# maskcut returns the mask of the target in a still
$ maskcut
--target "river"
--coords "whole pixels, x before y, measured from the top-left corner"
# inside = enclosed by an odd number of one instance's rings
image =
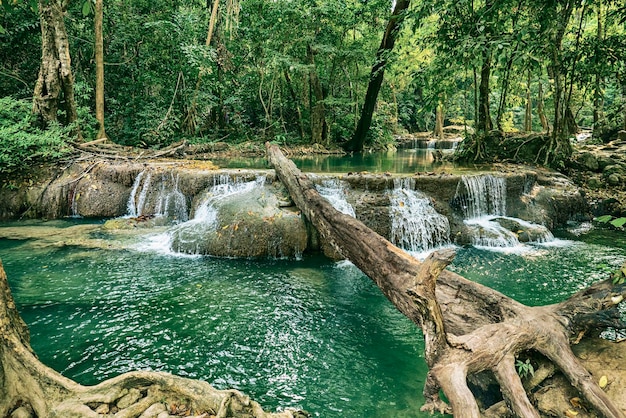
[[[373,284],[351,264],[310,255],[298,260],[239,260],[176,255],[145,244],[143,235],[120,237],[98,231],[99,221],[66,220],[46,222],[36,221],[2,224],[6,228],[29,228],[29,239],[0,239],[0,254],[21,314],[30,328],[33,348],[43,362],[80,383],[92,384],[127,371],[138,369],[160,370],[207,381],[219,388],[238,388],[271,410],[293,407],[309,410],[315,417],[420,417],[421,393],[427,369],[423,357],[423,342],[419,330],[393,307]],[[626,260],[626,233],[582,228],[577,231],[556,231],[557,240],[547,244],[524,245],[513,250],[489,250],[470,247],[460,248],[451,269],[530,305],[554,303],[606,275]],[[105,245],[60,245],[50,235],[78,224],[96,223],[88,238],[100,240]]]

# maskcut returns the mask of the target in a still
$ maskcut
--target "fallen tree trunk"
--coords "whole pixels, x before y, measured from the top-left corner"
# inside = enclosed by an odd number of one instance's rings
[[[83,386],[65,377],[41,363],[30,348],[28,328],[19,315],[9,288],[6,275],[0,261],[0,417],[47,417],[68,418],[77,417],[86,418],[104,416],[119,418],[144,417],[155,417],[161,412],[167,412],[169,416],[220,417],[294,418],[306,415],[290,411],[273,414],[264,412],[260,405],[236,390],[216,390],[206,382],[178,377],[167,373],[138,371],[127,373],[103,382],[95,386]]]
[[[570,339],[606,326],[624,328],[617,307],[626,294],[626,285],[613,285],[610,279],[595,284],[559,304],[537,307],[528,307],[494,290],[471,281],[444,269],[455,256],[449,251],[435,253],[421,263],[374,232],[361,222],[334,209],[328,201],[319,195],[312,182],[285,157],[277,146],[267,143],[268,159],[275,169],[278,177],[287,187],[294,202],[325,239],[331,243],[339,253],[352,262],[376,283],[386,297],[405,315],[422,328],[425,340],[425,355],[429,370],[424,390],[426,403],[421,410],[451,412],[456,417],[476,418],[482,416],[477,401],[467,384],[467,377],[487,370],[493,373],[508,407],[515,416],[526,418],[540,416],[531,402],[515,369],[515,360],[520,353],[530,351],[541,353],[562,372],[599,415],[610,418],[624,418],[625,414],[614,405],[571,351]],[[438,397],[441,388],[449,401],[449,406]]]

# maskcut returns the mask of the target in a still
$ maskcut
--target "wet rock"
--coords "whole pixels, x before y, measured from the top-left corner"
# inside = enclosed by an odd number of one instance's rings
[[[603,171],[603,175],[607,177],[608,177],[613,174],[617,174],[621,176],[626,175],[626,168],[624,165],[620,164],[613,164],[615,165],[610,165],[605,167]]]
[[[623,176],[619,174],[615,173],[608,175],[607,180],[608,184],[612,186],[618,186],[623,184],[624,183]]]
[[[599,170],[602,171],[608,166],[618,164],[619,160],[603,154],[602,154],[597,157],[598,165]]]
[[[215,220],[192,221],[181,225],[173,231],[172,248],[181,252],[195,254],[205,254],[226,257],[299,257],[306,248],[308,239],[307,230],[303,219],[297,209],[281,207],[279,200],[270,187],[257,187],[252,190],[224,197],[212,204],[216,212]]]
[[[596,190],[600,189],[603,186],[601,178],[597,175],[592,175],[587,181],[587,187],[591,189]]]
[[[577,155],[575,160],[579,168],[586,171],[592,171],[594,172],[598,170],[600,166],[597,157],[593,154],[589,152],[583,152]]]
[[[607,386],[603,389],[617,408],[626,411],[626,352],[622,343],[614,343],[606,340],[589,338],[584,340],[579,344],[572,347],[573,351],[580,359],[585,367],[591,374],[596,384],[605,375],[607,379]],[[569,414],[578,418],[594,417],[599,416],[593,411],[587,411],[583,408],[576,406],[585,401],[580,401],[580,395],[560,373],[542,383],[542,388],[537,391],[534,396],[542,416],[549,416],[560,417],[565,416],[565,411],[570,410],[577,414]]]

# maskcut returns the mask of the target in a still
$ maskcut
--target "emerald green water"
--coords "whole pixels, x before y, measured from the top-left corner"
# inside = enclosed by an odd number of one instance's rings
[[[448,170],[461,171],[473,169],[473,167],[462,166],[449,162],[434,162],[433,149],[410,148],[386,152],[369,152],[351,155],[326,155],[292,156],[290,158],[302,172],[329,173],[341,173],[366,171],[376,173],[411,173],[441,170]],[[260,169],[270,168],[265,157],[243,157],[239,158],[216,159],[211,160],[221,168],[237,168]]]
[[[138,369],[160,370],[207,381],[220,388],[238,388],[270,410],[296,406],[321,417],[420,417],[421,394],[426,368],[423,358],[423,343],[417,328],[397,311],[371,282],[349,263],[335,263],[323,257],[306,257],[301,260],[230,260],[205,257],[191,258],[135,250],[133,240],[101,234],[117,250],[81,246],[60,246],[43,239],[0,239],[0,254],[21,314],[30,327],[33,347],[42,361],[67,376],[84,384],[93,384],[123,372]],[[595,230],[579,238],[553,246],[528,247],[516,255],[461,247],[452,268],[467,277],[493,287],[521,301],[532,305],[556,302],[597,279],[626,260],[626,233]],[[37,224],[59,229],[67,226],[67,222]]]

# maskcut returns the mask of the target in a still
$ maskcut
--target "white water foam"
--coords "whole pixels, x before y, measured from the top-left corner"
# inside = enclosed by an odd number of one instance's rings
[[[554,241],[554,235],[544,226],[535,224],[516,218],[506,216],[506,179],[487,174],[475,176],[462,176],[458,186],[455,198],[464,214],[465,218],[464,222],[470,231],[472,245],[477,247],[497,250],[506,248],[508,252],[525,251],[517,235],[525,232],[527,241],[534,244],[546,243]],[[501,224],[508,224],[518,230],[514,231]]]
[[[316,184],[316,188],[320,195],[329,201],[334,208],[343,213],[353,217],[356,217],[355,211],[352,205],[346,200],[346,190],[347,186],[346,183],[337,179],[331,179],[327,180],[323,180],[321,184]]]
[[[390,195],[391,241],[395,245],[410,252],[417,253],[434,249],[449,244],[450,229],[448,219],[436,211],[427,196],[415,190],[415,181],[411,178],[399,179],[395,180],[394,187]]]

